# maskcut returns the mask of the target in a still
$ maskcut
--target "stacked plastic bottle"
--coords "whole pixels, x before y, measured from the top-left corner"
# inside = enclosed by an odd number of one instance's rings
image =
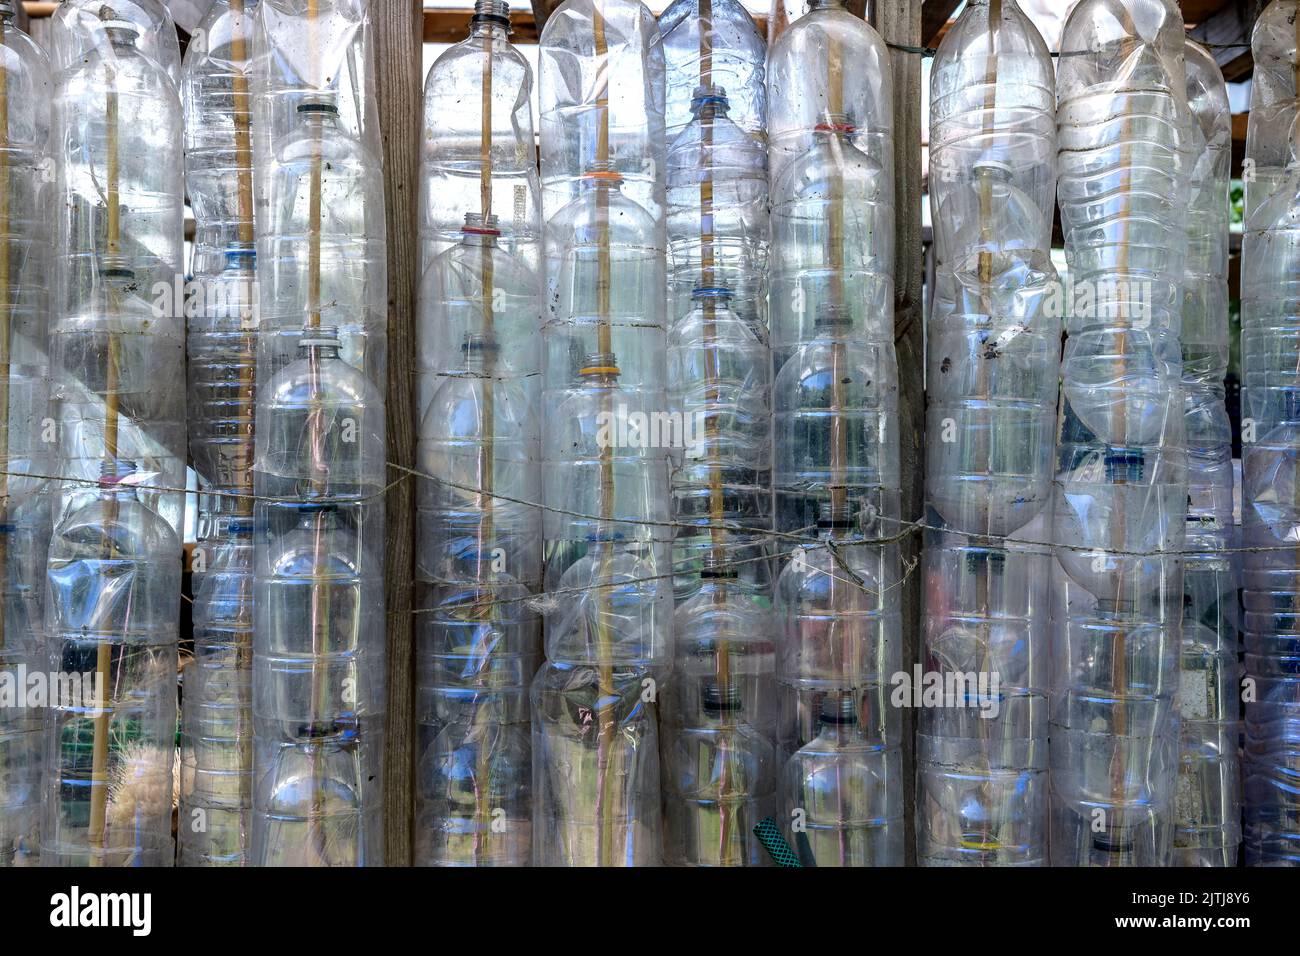
[[[84,54],[57,74],[53,98],[51,139],[59,145],[52,207],[59,212],[55,245],[55,303],[49,355],[59,408],[57,452],[64,497],[48,550],[46,619],[47,670],[78,677],[46,712],[42,860],[45,865],[153,866],[173,864],[172,777],[175,748],[177,651],[181,566],[179,524],[184,486],[184,342],[174,290],[180,284],[183,190],[180,105],[176,87],[164,66],[152,57],[139,27],[110,4],[101,4],[96,17],[54,27],[74,31]]]
[[[417,491],[417,747],[415,793],[415,860],[419,865],[527,865],[532,859],[532,769],[528,687],[541,657],[541,618],[531,601],[541,584],[541,490],[538,404],[541,366],[542,280],[528,262],[537,260],[541,193],[534,166],[520,167],[520,158],[532,155],[531,68],[509,41],[508,8],[498,0],[480,0],[472,20],[470,36],[437,59],[426,82],[422,207],[435,227],[423,251],[442,250],[425,261],[419,304],[417,404],[421,411],[417,459],[422,476]],[[462,211],[457,242],[445,245],[446,225],[437,220],[458,202]],[[492,209],[514,209],[506,224]]]
[[[181,865],[242,865],[246,860],[252,808],[252,754],[251,666],[253,630],[252,586],[253,444],[257,345],[251,78],[256,0],[216,0],[186,49],[182,71],[187,191],[196,221],[187,335],[191,455],[202,486],[199,540],[191,565],[194,576],[194,657],[185,674],[182,713],[178,840]]]
[[[374,94],[374,54],[366,4],[348,1],[303,7],[292,0],[263,0],[258,9],[255,122],[260,197],[257,252],[260,319],[255,441],[253,708],[254,720],[253,828],[248,861],[257,865],[355,866],[383,864],[382,790],[385,731],[384,491],[386,484],[384,407],[386,296],[383,182]]]
[[[174,21],[164,0],[117,0],[111,6],[115,17],[136,25],[138,32],[136,44],[141,52],[160,66],[178,87],[181,80],[181,54]],[[104,4],[101,0],[68,0],[59,4],[52,17],[49,48],[54,71],[60,72],[77,63],[96,47],[108,41],[98,26]]]
[[[1192,866],[1235,866],[1241,840],[1240,693],[1236,567],[1231,551],[1237,540],[1233,514],[1232,428],[1224,402],[1228,355],[1228,295],[1229,179],[1231,167],[1230,107],[1221,71],[1209,51],[1189,40],[1185,52],[1188,103],[1193,117],[1191,197],[1187,220],[1188,240],[1181,334],[1188,457],[1188,497],[1180,680],[1178,694],[1181,735],[1180,773],[1176,793],[1175,864]]]
[[[1056,161],[1054,70],[1044,41],[1014,0],[972,0],[942,41],[931,76],[930,196],[936,232],[935,291],[928,340],[927,498],[928,504],[923,672],[941,678],[947,694],[939,706],[923,709],[918,744],[918,859],[925,865],[1044,865],[1047,857],[1047,710],[1050,633],[1050,503],[1060,344],[1059,287],[1050,260]]]
[[[772,226],[770,309],[774,368],[774,477],[777,529],[806,535],[816,526],[818,538],[793,552],[778,582],[776,599],[783,629],[778,664],[780,715],[778,738],[785,764],[780,793],[786,827],[805,866],[901,864],[903,857],[901,719],[889,702],[890,678],[900,668],[899,554],[894,537],[900,532],[897,367],[893,343],[893,193],[891,72],[885,44],[875,32],[835,0],[815,0],[807,14],[782,34],[769,53],[768,76]]]
[[[666,409],[664,54],[654,16],[637,0],[566,0],[547,19],[540,50],[541,152],[550,312],[542,337],[544,354],[542,410],[546,658],[532,686],[535,865],[654,865],[662,856],[658,708],[672,646],[671,539],[667,442],[661,426]]]
[[[45,670],[41,644],[45,557],[49,539],[51,488],[37,475],[50,474],[49,445],[41,439],[43,424],[48,415],[48,309],[47,278],[50,267],[50,231],[45,210],[49,201],[51,72],[47,56],[16,24],[13,0],[0,0],[0,173],[0,430],[0,588],[0,672],[8,676],[14,698],[0,707],[0,867],[33,865],[37,862],[41,798],[41,710],[27,702],[22,672]]]
[[[1246,862],[1251,865],[1300,866],[1300,801],[1296,785],[1300,747],[1300,626],[1300,555],[1295,547],[1300,518],[1300,483],[1297,479],[1300,444],[1300,293],[1296,279],[1300,253],[1300,129],[1296,119],[1300,111],[1300,10],[1289,0],[1272,4],[1256,24],[1252,47],[1261,76],[1253,92],[1247,156],[1251,172],[1247,187],[1248,206],[1242,265],[1243,469],[1242,499],[1244,639],[1245,648],[1244,841]]]
[[[1073,293],[1065,308],[1068,337],[1063,362],[1054,516],[1059,568],[1055,583],[1051,740],[1051,860],[1054,865],[1166,865],[1170,864],[1178,761],[1177,694],[1183,597],[1181,557],[1187,516],[1185,413],[1179,340],[1192,172],[1182,18],[1173,0],[1081,0],[1066,22],[1058,73],[1058,191]]]
[[[765,126],[764,42],[740,3],[682,0],[661,17],[667,68],[668,116],[668,230],[673,316],[668,338],[668,389],[672,414],[682,433],[672,449],[673,514],[678,526],[673,555],[680,598],[674,621],[676,651],[663,746],[667,862],[681,865],[759,865],[768,859],[754,833],[755,823],[775,812],[776,768],[775,628],[771,608],[767,529],[771,525],[770,357],[764,320],[768,230]],[[740,110],[734,121],[725,84],[737,91]]]
[[[525,56],[510,42],[509,5],[485,0],[476,4],[469,36],[441,54],[425,81],[420,208],[421,260],[425,268],[438,255],[461,241],[466,212],[497,216],[499,232],[497,246],[540,274],[542,249],[540,210],[540,187],[531,103],[532,71]],[[484,210],[481,171],[485,165],[491,169],[490,209]],[[485,94],[490,108],[482,109]],[[484,117],[490,122],[485,134]]]

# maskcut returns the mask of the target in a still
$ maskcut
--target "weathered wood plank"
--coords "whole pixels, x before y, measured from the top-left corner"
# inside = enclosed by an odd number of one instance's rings
[[[932,46],[936,45],[939,35],[959,5],[962,0],[924,0],[921,17],[922,16],[920,37],[922,42],[918,45]]]
[[[377,69],[377,92],[383,148],[388,262],[388,338],[387,429],[389,462],[409,469],[415,466],[415,424],[412,389],[415,342],[415,292],[418,278],[417,191],[422,94],[421,59],[422,16],[420,0],[376,0],[372,7]],[[411,861],[414,701],[412,582],[414,532],[413,483],[408,473],[389,467],[390,490],[386,498],[386,586],[388,673],[387,741],[384,770],[386,857],[388,865],[407,866]]]
[[[921,56],[895,49],[891,51],[893,74],[895,193],[895,334],[900,386],[901,515],[909,521],[922,514],[924,461],[922,438],[925,414],[923,375],[923,253],[921,227]],[[902,662],[907,671],[919,657],[921,582],[919,571],[920,538],[914,534],[903,542],[902,553],[905,567],[917,567],[907,578],[902,594]],[[921,46],[922,0],[876,0],[874,24],[888,43]],[[915,863],[915,714],[908,708],[903,715],[904,798],[908,864]]]

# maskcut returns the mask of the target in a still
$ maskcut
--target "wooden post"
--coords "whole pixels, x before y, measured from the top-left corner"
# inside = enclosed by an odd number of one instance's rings
[[[923,285],[923,255],[921,229],[921,56],[915,53],[892,49],[895,165],[895,336],[900,386],[901,514],[906,521],[922,515],[924,463],[922,437],[925,415],[922,289]],[[919,657],[920,591],[920,535],[911,535],[902,543],[903,569],[912,568],[902,593],[902,663],[907,672]],[[887,42],[911,46],[920,46],[922,0],[875,0],[873,23]],[[915,865],[915,713],[907,708],[903,716],[904,793],[907,865]]]
[[[386,500],[387,719],[384,773],[386,862],[390,867],[411,865],[414,702],[412,587],[414,528],[414,484],[409,473],[398,469],[415,467],[415,425],[412,390],[415,343],[415,301],[419,270],[417,234],[417,190],[422,103],[421,42],[423,24],[420,0],[374,0],[371,11],[376,53],[378,103],[383,150],[388,267],[387,386],[386,409],[388,462],[390,488]]]

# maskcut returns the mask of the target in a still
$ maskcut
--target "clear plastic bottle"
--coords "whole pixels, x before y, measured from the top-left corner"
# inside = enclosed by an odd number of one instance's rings
[[[466,356],[465,345],[468,336],[487,336],[493,379],[509,380],[522,390],[531,409],[540,401],[542,349],[538,339],[544,313],[540,277],[505,247],[497,219],[492,215],[485,223],[480,212],[463,213],[459,240],[426,264],[419,290],[419,321],[417,339],[416,408],[427,410],[433,393],[445,377],[462,373]]]
[[[726,556],[706,555],[697,590],[675,613],[676,666],[670,686],[670,724],[665,733],[664,782],[667,832],[665,861],[674,865],[709,866],[751,866],[764,864],[766,855],[753,831],[755,823],[775,812],[776,780],[775,736],[777,723],[775,664],[778,631],[763,590],[741,580]]]
[[[1054,512],[1057,559],[1051,720],[1052,864],[1093,866],[1166,865],[1170,864],[1178,770],[1177,700],[1183,597],[1182,557],[1187,519],[1185,416],[1179,335],[1183,295],[1193,138],[1184,65],[1185,37],[1181,15],[1172,0],[1082,0],[1066,22],[1058,77],[1059,196],[1074,294],[1068,306]]]
[[[670,407],[683,428],[683,447],[675,449],[672,488],[674,517],[680,524],[675,544],[675,568],[680,572],[693,571],[708,554],[727,555],[739,562],[734,569],[763,588],[770,582],[763,554],[769,543],[763,531],[771,526],[771,413],[770,356],[762,330],[741,318],[730,306],[730,291],[723,287],[696,288],[693,307],[672,327],[668,337],[668,379]]]
[[[769,175],[773,188],[773,209],[777,204],[777,190],[788,165],[806,154],[827,123],[850,128],[842,130],[843,137],[884,171],[892,199],[892,74],[888,49],[877,32],[845,8],[842,0],[810,0],[807,13],[782,32],[770,46],[767,73],[768,119],[770,148]]]
[[[831,692],[821,699],[817,735],[797,750],[785,765],[783,786],[787,819],[793,820],[793,844],[803,866],[846,867],[903,866],[902,771],[901,751],[883,745],[869,733],[864,733],[858,712],[858,698],[851,692]]]
[[[1300,81],[1296,74],[1298,36],[1295,24],[1300,12],[1300,4],[1295,0],[1271,0],[1255,22],[1252,35],[1253,70],[1243,182],[1247,218],[1285,182],[1293,148],[1291,131],[1300,112]]]
[[[849,114],[829,113],[810,135],[808,149],[779,170],[772,166],[772,233],[770,299],[771,342],[776,369],[781,376],[796,351],[816,338],[828,321],[846,325],[853,338],[883,345],[893,342],[893,196],[892,155],[865,153],[859,145],[887,145],[890,135],[870,133],[860,136]],[[774,115],[779,102],[773,94]]]
[[[225,268],[230,247],[253,244],[254,203],[252,148],[252,97],[255,30],[258,0],[215,0],[188,44],[183,59],[180,92],[185,121],[185,160],[187,192],[196,222],[190,272],[199,281],[218,274]]]
[[[700,87],[694,91],[691,122],[670,142],[667,161],[668,238],[670,262],[669,273],[672,315],[679,320],[691,310],[695,288],[723,287],[730,291],[732,309],[757,330],[767,330],[766,278],[769,234],[766,150],[757,136],[738,127],[730,115],[730,96],[722,86]]]
[[[81,61],[94,51],[111,46],[113,41],[104,31],[104,0],[68,0],[59,4],[52,17],[50,52],[55,71],[61,71]],[[181,55],[176,25],[164,0],[110,0],[112,19],[127,21],[135,26],[140,37],[140,46],[147,56],[161,66],[175,86],[179,87],[181,79]]]
[[[204,512],[251,513],[251,501],[237,497],[252,489],[253,441],[257,347],[257,299],[255,253],[251,246],[236,244],[225,250],[225,268],[197,284],[187,331],[189,440],[193,464],[205,488],[213,493],[203,501]]]
[[[185,481],[184,336],[171,315],[146,302],[138,292],[141,279],[123,256],[102,257],[90,296],[77,310],[56,318],[50,332],[50,359],[59,411],[58,473],[63,480],[63,511],[85,498],[96,498],[95,484],[87,476],[98,475],[105,460],[132,460],[140,501],[177,527],[182,523]]]
[[[502,0],[477,0],[468,37],[443,52],[431,68],[425,82],[420,219],[422,261],[426,264],[460,240],[464,214],[471,211],[497,217],[500,246],[537,274],[542,267],[541,194],[531,105],[533,77],[528,61],[510,41],[509,6]]]
[[[1254,37],[1254,53],[1272,72],[1289,71],[1293,76],[1275,79],[1273,130],[1253,122],[1247,158],[1283,170],[1271,193],[1254,192],[1246,224],[1242,256],[1243,480],[1242,495],[1243,545],[1248,549],[1243,559],[1242,590],[1246,677],[1254,695],[1246,700],[1243,761],[1245,813],[1244,846],[1247,865],[1300,866],[1300,807],[1294,782],[1300,727],[1300,678],[1296,666],[1300,635],[1295,608],[1300,582],[1300,555],[1295,546],[1300,516],[1300,482],[1297,478],[1300,442],[1300,350],[1297,346],[1296,265],[1300,260],[1300,141],[1295,76],[1300,67],[1295,3],[1274,3],[1266,12]],[[1291,122],[1283,145],[1281,123]]]
[[[1174,861],[1183,866],[1235,866],[1241,840],[1240,713],[1236,578],[1232,549],[1237,541],[1233,513],[1232,430],[1224,402],[1224,382],[1228,361],[1228,297],[1229,179],[1231,167],[1230,108],[1221,72],[1209,51],[1189,40],[1185,53],[1189,106],[1195,119],[1188,232],[1189,239],[1182,319],[1183,382],[1187,412],[1188,496],[1180,682],[1178,696],[1182,741],[1177,797],[1178,818],[1174,837]]]
[[[935,297],[928,336],[927,523],[922,669],[956,690],[953,698],[921,711],[918,744],[918,856],[923,865],[1044,865],[1047,857],[1047,714],[1051,555],[1048,534],[1061,324],[1051,305],[1058,289],[1050,258],[1056,160],[1054,70],[1045,43],[1014,0],[972,0],[942,42],[931,76],[931,206],[936,229]]]
[[[565,0],[548,15],[540,41],[539,74],[541,168],[544,212],[548,236],[565,231],[552,225],[560,210],[583,195],[588,170],[605,168],[622,176],[624,194],[650,217],[659,233],[652,245],[662,250],[665,213],[665,62],[661,37],[653,14],[638,0]],[[552,289],[560,277],[553,261],[546,274]]]
[[[421,390],[434,390],[422,416],[417,453],[421,478],[417,494],[417,702],[419,727],[416,790],[416,862],[423,865],[528,865],[532,851],[531,756],[527,687],[540,660],[540,617],[529,602],[541,585],[541,513],[533,504],[540,498],[537,331],[543,310],[536,276],[495,245],[495,220],[467,213],[464,241],[441,254],[430,266],[423,289],[420,320]],[[452,365],[442,344],[450,334],[462,335],[460,360]],[[509,357],[500,342],[510,342]]]
[[[86,502],[68,511],[55,527],[48,554],[46,623],[50,670],[73,678],[46,710],[42,864],[69,866],[171,866],[175,855],[171,833],[173,760],[175,751],[178,620],[181,585],[180,543],[169,523],[137,499],[131,483],[139,476],[130,461],[106,462],[99,487]]]
[[[385,382],[386,266],[383,185],[379,157],[342,122],[339,91],[331,89],[297,95],[293,125],[275,143],[258,170],[267,180],[268,207],[264,228],[259,230],[257,250],[260,328],[259,384],[294,358],[305,315],[312,324],[337,328],[344,360],[364,372],[372,382]]]
[[[102,41],[57,74],[53,103],[54,142],[62,144],[56,167],[57,251],[63,261],[56,276],[55,314],[67,315],[92,295],[98,258],[104,254],[121,256],[135,273],[139,292],[171,317],[181,312],[176,289],[183,284],[183,231],[182,121],[177,87],[165,68],[153,59],[138,25],[121,18],[110,4],[97,5]]]
[[[253,747],[251,662],[253,642],[253,526],[250,516],[222,516],[216,520],[212,537],[199,546],[207,551],[206,567],[193,604],[194,659],[185,672],[180,742],[181,762],[178,826],[178,863],[183,866],[210,865],[239,866],[246,862],[251,827]]]
[[[659,17],[658,23],[663,42],[666,70],[666,139],[669,149],[692,119],[698,87],[716,87],[727,90],[731,108],[730,119],[743,131],[756,139],[760,150],[766,138],[766,93],[765,76],[766,42],[746,7],[738,0],[674,0]]]
[[[250,860],[259,865],[379,865],[383,857],[381,792],[385,699],[385,633],[383,571],[384,406],[381,394],[360,371],[342,359],[337,332],[329,327],[302,332],[298,359],[277,372],[258,396],[255,486],[257,493],[255,533],[253,699],[256,740],[254,810]]]
[[[16,680],[21,668],[45,671],[41,644],[45,561],[50,532],[51,487],[39,475],[52,474],[48,445],[40,439],[44,421],[49,417],[48,320],[48,273],[51,266],[50,231],[44,208],[49,199],[48,174],[51,170],[49,101],[51,92],[50,64],[43,50],[15,25],[15,4],[9,0],[0,1],[0,171],[0,354],[0,562],[0,671],[14,679],[19,699],[0,709],[0,867],[33,865],[38,854],[41,797],[41,710],[26,706],[25,688]]]
[[[645,865],[658,863],[662,850],[657,691],[670,659],[672,628],[668,451],[674,442],[666,395],[663,51],[652,14],[635,0],[567,0],[550,15],[541,40],[542,167],[550,314],[543,330],[543,396],[542,405],[546,660],[532,685],[534,796],[534,863],[541,865]]]

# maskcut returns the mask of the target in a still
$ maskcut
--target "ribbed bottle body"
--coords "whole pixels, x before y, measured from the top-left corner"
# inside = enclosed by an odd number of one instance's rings
[[[459,242],[466,212],[497,216],[498,245],[535,272],[540,271],[542,254],[541,185],[538,171],[531,104],[533,77],[528,61],[509,40],[508,6],[500,0],[480,0],[467,38],[447,49],[435,62],[425,80],[420,195],[421,262],[426,266],[439,254]]]
[[[1300,516],[1296,465],[1300,450],[1300,288],[1295,265],[1300,259],[1300,172],[1293,130],[1267,129],[1253,120],[1247,157],[1280,173],[1268,192],[1255,182],[1245,229],[1242,266],[1243,468],[1242,509],[1242,588],[1246,683],[1243,766],[1245,814],[1244,846],[1247,865],[1300,866],[1300,805],[1294,784],[1300,708],[1300,678],[1296,666],[1300,620],[1296,613],[1296,594],[1300,587],[1300,559],[1293,545]],[[1255,35],[1255,52],[1272,72],[1270,106],[1277,123],[1294,122],[1296,51],[1295,3],[1277,3],[1269,7]]]
[[[921,712],[918,751],[918,856],[923,865],[1043,865],[1047,854],[1047,714],[1051,555],[1048,541],[1060,340],[1060,316],[1052,307],[1059,286],[1050,259],[1056,161],[1054,74],[1045,44],[1014,1],[970,3],[942,43],[931,78],[931,202],[936,231],[935,298],[929,328],[926,498],[931,529],[926,536],[922,672],[953,692]]]
[[[216,276],[226,267],[228,249],[253,242],[252,135],[254,41],[258,0],[219,0],[213,3],[191,42],[187,46],[182,65],[180,93],[186,123],[184,147],[187,194],[196,220],[190,271],[195,278]]]
[[[695,593],[677,608],[674,623],[675,651],[674,672],[665,695],[669,719],[663,735],[663,765],[666,824],[665,861],[671,865],[704,866],[762,866],[768,859],[754,832],[755,824],[776,812],[777,763],[775,741],[777,725],[775,670],[778,632],[765,591],[743,580],[727,555],[707,555]]]
[[[1058,865],[1168,865],[1171,860],[1179,750],[1177,709],[1183,600],[1182,554],[1187,518],[1187,449],[1180,332],[1193,149],[1185,79],[1183,24],[1175,4],[1162,0],[1084,0],[1068,20],[1062,48],[1090,53],[1064,58],[1058,74],[1058,190],[1073,292],[1068,302],[1053,515],[1059,570],[1055,577],[1051,729],[1052,863]]]
[[[598,162],[623,176],[623,194],[647,213],[660,231],[654,246],[662,249],[665,212],[665,62],[661,36],[653,14],[638,0],[566,0],[549,15],[540,43],[539,76],[541,172],[543,192],[543,213],[548,235],[556,231],[551,222],[561,209],[582,195],[584,174]],[[555,309],[558,273],[548,268],[549,304]]]
[[[20,674],[45,670],[42,644],[45,560],[49,540],[53,486],[42,475],[50,475],[53,463],[43,430],[51,412],[48,363],[49,273],[51,266],[51,234],[44,208],[50,199],[49,174],[52,170],[50,119],[51,69],[44,51],[15,25],[13,4],[0,4],[0,43],[3,47],[0,134],[0,281],[0,452],[0,495],[0,602],[0,670],[14,695],[0,710],[0,867],[35,864],[39,848],[42,737],[40,701],[27,699],[27,685]]]
[[[750,14],[738,0],[674,0],[657,19],[662,36],[666,69],[665,130],[669,149],[691,120],[696,90],[703,82],[726,90],[731,107],[731,120],[743,131],[765,143],[767,123],[765,70],[766,42]]]
[[[54,528],[48,552],[46,621],[48,672],[60,674],[60,686],[46,711],[42,864],[60,866],[171,866],[174,850],[171,831],[173,766],[176,729],[177,624],[181,578],[179,541],[169,523],[141,502],[121,479],[131,477],[130,465],[107,466],[102,486],[90,500],[68,511]]]
[[[383,182],[374,94],[374,48],[366,3],[347,2],[318,8],[280,0],[262,0],[257,9],[254,129],[257,178],[259,326],[255,431],[252,703],[254,735],[253,819],[248,862],[276,866],[383,865],[383,760],[385,751],[386,667],[384,492],[387,482],[384,394],[387,301]]]
[[[777,744],[783,767],[778,788],[788,839],[807,866],[901,864],[903,855],[901,713],[886,700],[890,679],[901,665],[898,544],[900,497],[897,364],[893,341],[893,132],[890,67],[882,38],[835,0],[817,2],[771,46],[767,72],[771,230],[769,311],[773,360],[773,472],[775,527],[783,533],[819,536],[785,554],[775,599],[779,627]]]
[[[1300,7],[1296,0],[1271,0],[1260,14],[1253,28],[1251,43],[1253,66],[1243,182],[1247,218],[1285,182],[1293,151],[1293,128],[1300,110],[1300,81],[1297,77],[1297,49],[1300,45],[1295,26]]]
[[[93,52],[111,46],[111,39],[104,30],[103,4],[94,0],[72,0],[60,4],[53,14],[49,53],[56,73],[82,60]],[[161,0],[116,0],[111,6],[112,18],[129,22],[136,27],[141,50],[167,73],[174,85],[179,86],[181,73],[181,55],[176,26],[166,4]]]
[[[1188,866],[1235,866],[1241,840],[1240,683],[1236,567],[1231,551],[1238,542],[1233,513],[1232,431],[1224,401],[1224,382],[1228,361],[1228,298],[1229,178],[1231,167],[1230,110],[1222,74],[1209,51],[1189,40],[1185,54],[1188,100],[1193,119],[1191,189],[1181,337],[1186,418],[1188,497],[1179,701],[1181,744],[1173,861]]]
[[[218,518],[211,538],[203,543],[205,569],[193,603],[194,657],[185,674],[180,734],[181,765],[179,805],[178,864],[240,866],[246,862],[252,821],[253,744],[251,663],[253,640],[253,528],[251,515]]]
[[[659,707],[672,650],[671,506],[668,455],[675,438],[667,405],[664,114],[664,52],[654,16],[636,0],[567,0],[547,19],[540,50],[541,149],[548,315],[543,329],[542,464],[546,659],[531,686],[535,865],[626,866],[658,864],[662,856]]]
[[[541,656],[541,618],[533,603],[543,580],[539,420],[542,300],[540,278],[501,245],[495,218],[468,213],[459,243],[429,263],[421,289],[417,399],[426,392],[417,445],[417,656],[416,863],[423,865],[528,865],[532,856],[532,767],[528,688]]]

